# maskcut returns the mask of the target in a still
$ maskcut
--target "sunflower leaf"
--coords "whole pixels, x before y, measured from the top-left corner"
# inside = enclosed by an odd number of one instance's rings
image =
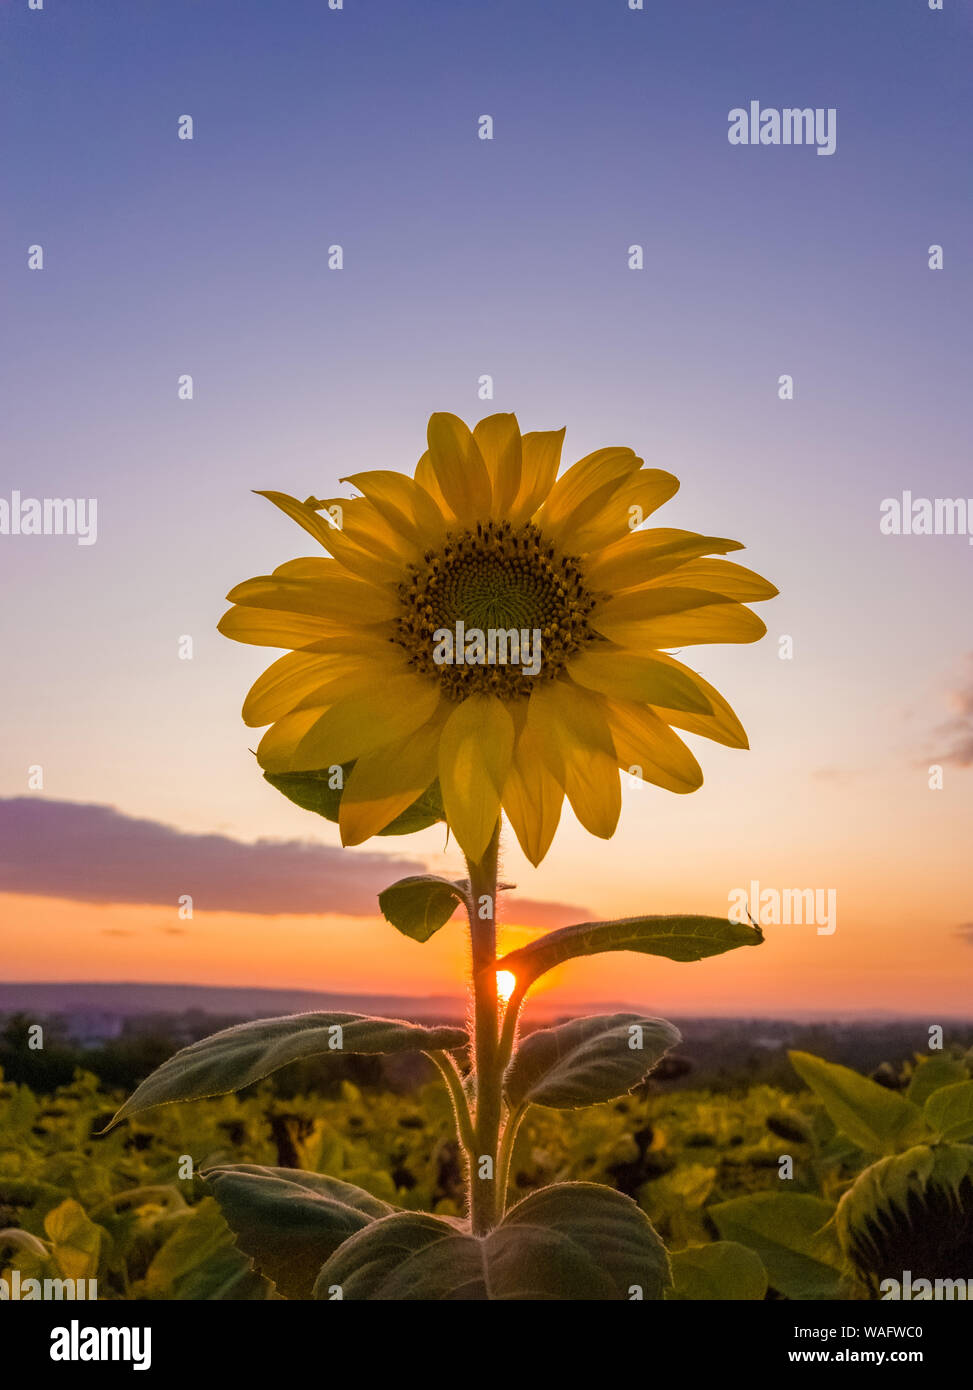
[[[338,780],[334,770],[326,768],[313,771],[275,774],[263,772],[265,780],[298,806],[315,813],[334,823],[338,822],[343,788],[354,766],[354,761],[341,765],[340,787],[331,785]],[[383,836],[414,833],[446,819],[437,780],[411,805],[378,833]]]
[[[739,1242],[755,1252],[765,1267],[770,1284],[777,1292],[792,1300],[826,1300],[840,1297],[842,1258],[832,1222],[835,1210],[834,1204],[809,1194],[761,1192],[711,1206],[706,1210],[723,1240]]]
[[[324,1263],[315,1286],[315,1298],[331,1299],[338,1288],[344,1300],[596,1300],[661,1299],[671,1280],[667,1252],[647,1217],[629,1197],[607,1187],[586,1183],[561,1183],[544,1188],[518,1203],[486,1238],[473,1237],[464,1223],[419,1212],[401,1212],[376,1220],[350,1238]]]
[[[671,1301],[759,1301],[765,1298],[768,1284],[767,1273],[758,1255],[752,1250],[734,1241],[718,1241],[702,1246],[690,1246],[671,1255],[674,1287],[667,1296]]]
[[[945,1086],[935,1091],[926,1101],[924,1107],[924,1116],[930,1127],[946,1141],[965,1140],[973,1136],[973,1081],[968,1080]]]
[[[352,1013],[312,1012],[238,1024],[181,1049],[147,1077],[117,1112],[108,1128],[130,1116],[160,1104],[226,1094],[260,1080],[293,1061],[324,1055],[359,1053],[367,1054],[448,1050],[467,1045],[468,1036],[464,1029],[443,1026],[427,1027],[403,1021],[374,1018]]]
[[[554,931],[503,957],[497,964],[513,973],[521,984],[531,982],[550,969],[568,959],[612,951],[626,951],[661,956],[678,961],[693,961],[720,954],[740,946],[761,944],[764,939],[759,927],[731,921],[727,918],[692,915],[638,917],[602,922],[573,925]]]
[[[235,1236],[237,1246],[252,1260],[255,1268],[273,1281],[286,1299],[310,1299],[319,1269],[347,1238],[379,1218],[392,1214],[395,1208],[364,1190],[333,1177],[291,1169],[246,1164],[216,1166],[202,1174],[211,1187],[225,1219]]]
[[[913,1102],[848,1068],[799,1051],[790,1051],[788,1055],[793,1067],[822,1103],[827,1113],[837,1128],[862,1150],[875,1154],[886,1154],[913,1144],[925,1131],[921,1111]]]
[[[419,875],[404,878],[391,885],[378,895],[379,905],[386,919],[405,935],[419,942],[425,942],[450,919],[458,906],[467,903],[468,885],[463,881],[452,882],[435,875]]]
[[[616,1099],[640,1081],[672,1046],[682,1040],[677,1028],[663,1020],[625,1013],[574,1019],[555,1027],[536,1030],[525,1038],[505,1074],[504,1089],[511,1108],[534,1103],[567,1110]]]

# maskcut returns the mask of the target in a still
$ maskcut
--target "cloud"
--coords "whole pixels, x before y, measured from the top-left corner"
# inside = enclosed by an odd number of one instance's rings
[[[133,818],[106,806],[23,797],[0,800],[0,891],[94,903],[162,904],[176,907],[181,894],[192,896],[194,910],[233,911],[262,915],[295,914],[375,916],[377,894],[394,878],[425,871],[421,861],[347,850],[305,842],[260,840],[251,844],[222,835],[189,833],[149,820]]]
[[[152,820],[132,818],[108,806],[23,797],[0,800],[0,892],[60,898],[80,902],[178,906],[181,895],[192,897],[194,911],[230,911],[260,915],[324,915],[377,916],[377,894],[396,878],[428,872],[423,861],[393,855],[342,849],[300,841],[240,841],[224,835],[187,833]],[[511,924],[550,929],[592,917],[585,907],[504,896],[502,920]],[[108,927],[106,935],[123,935],[125,929]],[[161,929],[174,935],[185,929],[165,925]]]
[[[937,759],[942,763],[965,767],[973,767],[973,653],[967,653],[963,674],[948,696],[953,712],[950,718],[937,729],[937,734],[949,747]]]
[[[973,946],[973,922],[969,922],[960,925],[956,930],[956,934],[963,938],[969,945]]]

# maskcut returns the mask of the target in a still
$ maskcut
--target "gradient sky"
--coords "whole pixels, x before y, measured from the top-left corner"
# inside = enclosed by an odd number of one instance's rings
[[[104,806],[194,835],[339,843],[335,829],[286,803],[258,776],[238,708],[272,653],[227,642],[214,631],[228,588],[311,547],[253,488],[332,496],[349,472],[415,466],[430,411],[516,411],[524,430],[566,427],[565,462],[607,444],[624,444],[683,480],[658,522],[744,540],[744,560],[780,586],[758,646],[691,649],[688,660],[729,697],[752,737],[748,754],[690,739],[708,780],[689,798],[646,787],[628,792],[619,831],[608,844],[587,837],[567,810],[552,853],[533,871],[509,838],[505,871],[529,900],[583,905],[603,917],[675,910],[726,913],[729,890],[749,884],[837,889],[838,930],[771,926],[765,947],[690,966],[613,955],[564,967],[551,984],[567,998],[624,999],[681,1012],[889,1009],[936,1017],[969,1012],[973,939],[969,849],[973,824],[973,549],[966,538],[880,535],[880,501],[901,494],[972,498],[973,123],[969,99],[973,4],[949,0],[940,14],[918,0],[657,3],[632,13],[623,0],[432,3],[218,0],[103,0],[96,6],[0,0],[4,196],[0,224],[4,396],[0,495],[97,497],[99,541],[1,536],[0,797],[27,796],[27,766],[43,765],[45,798]],[[0,977],[8,980],[137,979],[419,993],[452,992],[466,955],[458,923],[421,948],[375,918],[203,910],[185,925],[159,903],[96,906],[53,895],[41,875],[32,891],[0,895]],[[726,114],[749,104],[837,108],[837,150],[730,146]],[[394,853],[455,874],[460,862],[438,829],[344,853]],[[526,921],[510,900],[506,945],[526,940]],[[44,271],[27,271],[27,246],[44,245]],[[177,400],[179,374],[194,375],[195,400]],[[779,374],[794,375],[795,400],[777,399]],[[495,378],[493,403],[476,399],[482,373]],[[627,268],[630,244],[645,246],[645,270]],[[193,115],[194,141],[175,138],[180,115]],[[344,246],[345,269],[327,270],[330,244]],[[496,122],[493,142],[476,139],[482,113]],[[931,243],[944,246],[945,269],[927,269]],[[945,765],[943,790],[928,789],[931,762]],[[194,637],[194,660],[178,660],[180,635]],[[793,660],[778,659],[780,636],[793,637]]]

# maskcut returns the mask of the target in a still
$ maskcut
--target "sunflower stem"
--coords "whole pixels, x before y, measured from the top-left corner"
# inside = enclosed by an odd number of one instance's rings
[[[470,1188],[470,1211],[473,1234],[484,1235],[496,1225],[498,1218],[498,1157],[501,1110],[502,1070],[500,1064],[498,1002],[496,971],[496,906],[500,827],[498,821],[483,857],[476,863],[468,861],[470,892],[469,918],[472,953],[472,980],[474,1011],[474,1062],[476,1079],[475,1150],[471,1157]]]

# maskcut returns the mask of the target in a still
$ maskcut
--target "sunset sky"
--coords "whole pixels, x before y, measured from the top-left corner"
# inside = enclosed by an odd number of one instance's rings
[[[535,871],[506,837],[503,947],[569,921],[681,910],[725,915],[732,890],[749,886],[835,889],[838,927],[768,926],[766,945],[689,966],[619,954],[563,966],[546,987],[567,1000],[618,1000],[679,1013],[902,1012],[929,1019],[969,1015],[973,966],[973,546],[968,535],[883,536],[881,501],[900,496],[971,499],[973,132],[968,113],[973,4],[951,0],[937,13],[918,0],[669,5],[580,0],[426,4],[422,16],[394,0],[292,0],[287,5],[180,0],[72,6],[1,1],[6,186],[0,240],[5,337],[0,496],[97,498],[98,542],[80,547],[71,536],[1,536],[0,980],[157,981],[417,994],[458,993],[467,953],[458,919],[423,946],[401,937],[371,906],[380,887],[407,872],[462,872],[441,828],[341,851],[336,828],[288,803],[260,778],[239,706],[273,652],[229,643],[214,630],[232,585],[312,549],[308,538],[251,489],[334,496],[345,474],[416,465],[430,412],[516,411],[523,430],[567,427],[565,465],[602,445],[624,444],[683,482],[656,522],[743,540],[741,559],[780,586],[758,645],[692,649],[682,657],[725,694],[750,732],[750,752],[688,738],[707,780],[691,797],[631,787],[613,840],[589,838],[566,808],[553,850]],[[729,145],[727,112],[750,104],[837,109],[837,151]],[[494,140],[476,138],[480,115],[493,115]],[[630,245],[644,246],[645,269],[628,269]],[[194,140],[176,139],[181,115],[193,116]],[[794,376],[794,400],[778,399],[780,375]],[[40,244],[44,270],[27,270],[28,247]],[[482,374],[495,380],[494,400],[476,398]],[[179,895],[193,895],[193,920],[177,917]],[[343,246],[344,269],[328,270],[330,245]],[[193,401],[176,397],[183,373],[194,379]],[[944,269],[928,269],[930,245],[943,246]]]

